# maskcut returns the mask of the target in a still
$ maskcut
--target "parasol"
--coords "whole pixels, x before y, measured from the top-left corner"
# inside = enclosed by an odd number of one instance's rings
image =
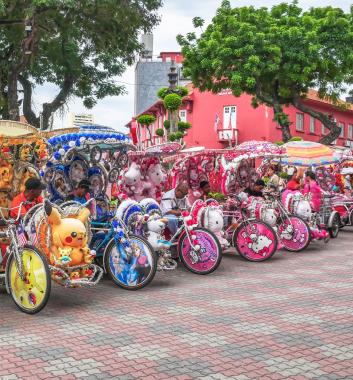
[[[284,152],[282,147],[270,142],[265,141],[261,141],[251,140],[242,143],[235,148],[235,152],[237,152],[241,154],[248,154],[253,157],[257,156],[274,155],[280,155]]]
[[[319,143],[308,141],[294,141],[283,144],[287,154],[282,160],[282,164],[305,167],[318,167],[333,164],[339,162],[340,159],[334,152],[331,148],[325,145]]]

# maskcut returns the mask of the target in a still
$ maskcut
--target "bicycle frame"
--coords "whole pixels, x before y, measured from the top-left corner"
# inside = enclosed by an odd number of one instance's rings
[[[18,235],[16,225],[20,217],[23,205],[22,202],[18,208],[18,214],[16,219],[12,218],[6,220],[3,214],[2,209],[4,208],[0,208],[0,215],[2,219],[7,222],[6,231],[0,232],[0,238],[7,238],[10,242],[10,243],[6,250],[4,259],[6,259],[6,265],[4,274],[0,275],[3,279],[8,268],[9,258],[13,255],[15,259],[16,267],[18,273],[22,281],[26,280],[25,279],[25,275],[23,269],[23,264],[21,258],[21,253],[18,244]],[[8,284],[6,284],[7,291],[9,292]]]

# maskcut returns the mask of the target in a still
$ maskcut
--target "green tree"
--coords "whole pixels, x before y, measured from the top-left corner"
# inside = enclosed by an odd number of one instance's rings
[[[340,130],[331,116],[315,110],[303,102],[310,88],[317,88],[320,97],[328,99],[338,107],[345,107],[338,98],[347,90],[346,86],[353,83],[353,6],[349,14],[340,9],[331,7],[315,8],[304,11],[297,6],[297,0],[290,4],[283,3],[275,6],[271,9],[248,7],[232,8],[229,1],[223,1],[211,23],[198,39],[194,32],[177,38],[185,58],[184,65],[185,75],[191,77],[193,83],[203,91],[209,90],[216,93],[223,89],[231,89],[235,96],[239,96],[244,92],[252,96],[252,106],[257,107],[260,103],[274,108],[274,119],[281,125],[284,142],[291,138],[289,127],[290,123],[287,115],[283,110],[284,106],[291,105],[321,121],[330,132],[320,140],[328,145],[339,136]],[[194,26],[203,26],[198,17]]]
[[[141,48],[138,37],[140,33],[149,31],[160,20],[156,12],[163,0],[0,0],[0,114],[2,118],[19,119],[18,91],[23,91],[23,113],[31,124],[39,126],[39,118],[33,109],[32,92],[35,86],[48,82],[59,86],[59,91],[52,101],[42,104],[43,129],[47,128],[51,116],[73,96],[80,97],[87,108],[92,108],[98,100],[108,96],[124,94],[124,87],[117,83],[114,78],[122,74],[128,65],[133,63],[135,55]]]

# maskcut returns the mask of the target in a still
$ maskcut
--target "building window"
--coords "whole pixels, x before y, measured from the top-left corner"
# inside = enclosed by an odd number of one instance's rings
[[[344,134],[345,136],[344,131],[345,127],[344,123],[338,123],[338,126],[341,130],[339,137],[342,138],[344,138]]]
[[[315,131],[315,118],[312,116],[310,116],[310,133],[313,133],[314,135]]]
[[[325,135],[326,133],[326,129],[323,123],[322,126],[322,135]]]
[[[223,110],[223,129],[236,129],[236,106],[225,106]]]
[[[179,113],[179,117],[180,121],[185,122],[187,121],[187,111],[185,110],[180,110]]]
[[[296,116],[296,130],[299,131],[304,131],[304,114],[302,113],[297,113]]]
[[[351,124],[349,124],[348,127],[348,139],[353,139],[353,125]]]

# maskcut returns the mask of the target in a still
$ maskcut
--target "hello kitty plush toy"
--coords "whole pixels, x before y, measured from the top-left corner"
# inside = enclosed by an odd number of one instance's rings
[[[227,248],[229,245],[228,241],[224,237],[224,230],[223,232],[224,225],[224,221],[223,214],[222,210],[219,205],[215,200],[208,200],[206,203],[201,200],[197,200],[194,204],[192,208],[190,213],[194,222],[194,223],[207,229],[214,233],[223,248]]]
[[[166,180],[166,176],[158,159],[150,159],[146,166],[147,166],[146,175],[146,182],[150,185],[147,191],[147,197],[155,199],[160,202],[162,195],[162,190],[163,184]]]
[[[136,162],[132,162],[127,171],[123,175],[121,183],[122,192],[123,192],[129,197],[136,200],[139,200],[143,198],[143,193],[146,187],[146,182],[142,178],[141,167]]]

